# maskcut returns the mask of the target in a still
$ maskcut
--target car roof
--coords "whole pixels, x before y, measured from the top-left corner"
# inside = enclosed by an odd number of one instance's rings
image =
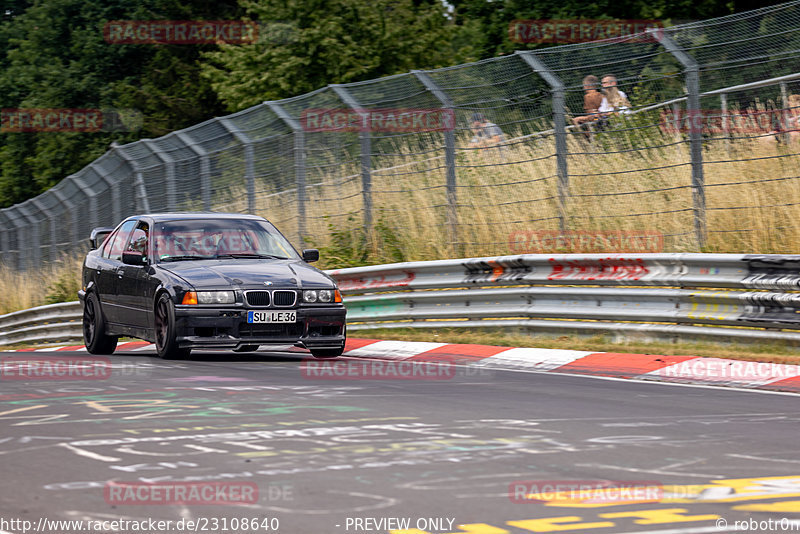
[[[227,213],[205,212],[179,212],[175,213],[152,213],[136,215],[130,217],[126,219],[135,219],[148,218],[153,220],[153,222],[163,222],[177,220],[190,220],[194,219],[198,220],[203,219],[226,219],[231,220],[236,219],[259,220],[265,220],[263,217],[249,214]]]

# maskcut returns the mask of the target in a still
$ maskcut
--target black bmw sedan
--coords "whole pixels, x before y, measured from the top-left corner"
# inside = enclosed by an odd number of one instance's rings
[[[193,348],[231,349],[246,352],[268,344],[292,344],[309,349],[315,357],[335,357],[343,352],[345,340],[345,310],[340,292],[332,278],[307,263],[318,260],[319,254],[315,249],[304,250],[301,256],[275,227],[263,218],[249,215],[207,213],[141,214],[127,218],[115,228],[97,228],[92,233],[92,247],[83,264],[82,286],[79,297],[83,305],[83,331],[87,351],[93,354],[112,354],[121,335],[154,342],[161,358],[185,358]]]

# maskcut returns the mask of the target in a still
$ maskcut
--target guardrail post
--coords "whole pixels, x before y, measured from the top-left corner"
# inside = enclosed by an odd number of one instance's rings
[[[694,229],[699,248],[704,247],[707,241],[706,210],[702,146],[702,129],[699,125],[702,117],[700,99],[699,66],[695,59],[687,53],[663,30],[657,28],[658,34],[653,30],[649,30],[671,55],[677,59],[684,68],[688,100],[687,109],[687,115],[689,122],[693,201]]]
[[[164,173],[167,199],[167,207],[168,211],[177,211],[177,198],[175,182],[175,163],[173,158],[161,149],[150,139],[144,139],[140,141],[154,154],[159,158],[164,165],[166,173]],[[119,216],[116,220],[122,220]]]
[[[457,254],[461,247],[459,241],[458,225],[456,160],[455,159],[455,104],[449,96],[430,76],[427,72],[418,70],[410,71],[442,105],[444,109],[452,110],[453,116],[453,128],[445,130],[444,134],[445,148],[446,185],[448,205],[448,223],[450,231],[450,239]]]
[[[134,172],[134,187],[136,191],[136,210],[145,213],[150,212],[149,201],[147,195],[146,187],[138,163],[131,157],[125,153],[122,146],[112,144],[112,148],[117,151],[121,158],[127,162]]]
[[[198,156],[200,160],[200,177],[201,195],[204,211],[212,211],[211,194],[210,163],[207,151],[198,145],[196,141],[191,138],[185,131],[178,131],[174,133],[184,144]]]
[[[371,234],[373,225],[372,216],[371,177],[371,158],[372,154],[371,143],[371,133],[369,127],[365,128],[362,127],[359,132],[361,173],[362,179],[362,197],[364,205],[364,224],[367,234]],[[337,84],[328,85],[346,105],[361,115],[364,124],[368,124],[369,118],[368,111],[364,109],[356,99],[348,92],[344,86]]]
[[[565,92],[565,85],[543,62],[530,51],[517,51],[516,53],[546,82],[551,89],[552,95],[552,108],[554,127],[558,183],[559,219],[560,230],[564,232],[568,230],[567,201],[569,194],[569,179],[567,159],[568,151],[566,139]]]
[[[245,164],[245,176],[247,192],[248,206],[247,210],[249,214],[254,214],[256,210],[255,201],[255,156],[252,141],[247,134],[240,129],[229,118],[219,118],[218,121],[225,129],[243,145]]]
[[[297,189],[298,215],[298,232],[299,244],[303,246],[307,234],[306,229],[306,164],[305,133],[300,123],[295,119],[282,107],[276,102],[266,101],[265,104],[282,120],[293,130],[294,140],[294,154],[296,185]]]

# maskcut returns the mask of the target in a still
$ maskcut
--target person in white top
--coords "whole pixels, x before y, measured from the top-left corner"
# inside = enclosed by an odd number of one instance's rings
[[[629,113],[630,104],[625,93],[617,88],[617,80],[615,76],[611,74],[606,74],[601,78],[602,90],[604,96],[598,111],[605,116],[618,112],[623,113]]]

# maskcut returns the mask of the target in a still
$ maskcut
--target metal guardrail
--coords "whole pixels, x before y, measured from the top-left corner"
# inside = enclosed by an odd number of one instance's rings
[[[800,341],[800,256],[782,255],[678,254],[572,254],[564,255],[526,255],[401,263],[327,271],[335,278],[346,297],[349,330],[412,327],[510,328],[541,332],[610,333],[620,336],[643,334],[651,336],[722,338],[757,341]],[[76,302],[41,307],[0,316],[0,344],[81,339],[81,306]]]

